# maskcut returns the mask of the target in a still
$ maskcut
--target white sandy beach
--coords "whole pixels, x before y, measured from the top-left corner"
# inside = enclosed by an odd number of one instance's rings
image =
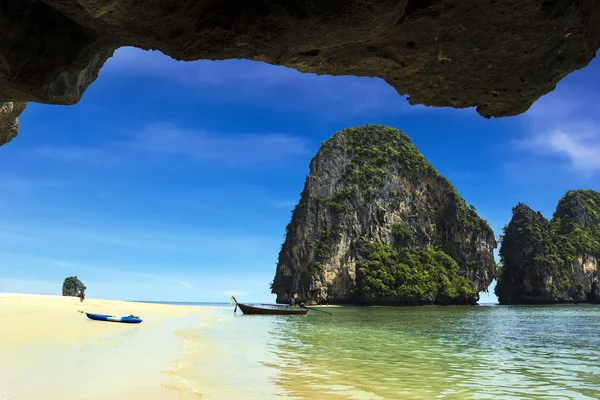
[[[184,341],[182,332],[216,321],[215,310],[209,307],[194,307],[88,299],[81,303],[76,297],[0,294],[0,400],[32,399],[76,399],[184,399],[198,398],[199,394],[192,391],[178,372],[176,360],[181,357]],[[144,321],[140,324],[125,324],[90,320],[77,310],[121,316],[132,314],[140,316]]]

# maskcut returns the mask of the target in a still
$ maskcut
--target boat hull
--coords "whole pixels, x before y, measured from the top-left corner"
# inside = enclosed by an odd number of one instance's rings
[[[272,308],[256,307],[238,303],[237,305],[244,314],[257,315],[306,315],[308,311],[305,309],[296,309],[276,308]]]
[[[101,321],[117,322],[122,323],[128,323],[135,324],[140,323],[143,321],[139,318],[129,317],[118,317],[106,315],[86,313],[86,315],[89,319]]]

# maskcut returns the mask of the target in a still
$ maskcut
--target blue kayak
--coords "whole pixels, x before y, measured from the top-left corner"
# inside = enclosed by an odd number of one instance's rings
[[[141,323],[142,319],[132,316],[117,317],[108,315],[99,314],[85,313],[89,319],[101,321],[119,322],[124,323]]]

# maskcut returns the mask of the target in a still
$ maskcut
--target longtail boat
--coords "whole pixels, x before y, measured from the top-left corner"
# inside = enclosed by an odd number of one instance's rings
[[[256,305],[244,304],[237,301],[233,295],[232,300],[236,302],[236,307],[233,312],[236,313],[238,306],[244,314],[255,315],[306,315],[308,311],[306,308],[298,307],[282,304],[265,304],[261,303]]]

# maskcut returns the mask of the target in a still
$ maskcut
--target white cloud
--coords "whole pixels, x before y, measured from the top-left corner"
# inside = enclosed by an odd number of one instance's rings
[[[549,118],[556,119],[561,119],[569,117],[582,107],[581,102],[573,95],[562,93],[551,92],[551,93],[541,98],[533,104],[526,114],[529,118],[542,120],[543,121]]]
[[[573,168],[577,171],[585,175],[589,176],[600,171],[600,134],[596,131],[565,131],[558,128],[550,132],[534,136],[534,137],[521,143],[522,147],[529,148],[534,152],[540,154],[552,154],[559,155],[567,159]]]
[[[185,129],[170,123],[150,123],[138,130],[127,133],[128,138],[118,141],[111,141],[99,144],[95,147],[45,146],[35,150],[33,154],[59,162],[103,167],[121,165],[144,153],[161,154],[167,156],[186,157],[200,161],[218,161],[231,166],[284,162],[291,157],[307,155],[311,153],[308,143],[305,139],[291,135],[279,133],[242,133],[230,134],[210,132],[194,129]],[[29,184],[26,180],[9,179],[0,181],[0,187],[4,185],[13,188],[26,188]]]
[[[114,155],[113,155],[101,148],[65,146],[66,147],[50,146],[43,146],[34,151],[39,156],[61,162],[70,163],[95,165],[96,166],[115,166],[120,164],[120,160]]]
[[[42,280],[20,279],[8,279],[4,278],[0,280],[0,293],[16,293],[39,294],[49,294],[60,295],[61,293],[62,282],[46,281]]]
[[[292,156],[304,155],[309,153],[308,145],[305,139],[289,135],[277,133],[245,134],[217,134],[198,130],[184,129],[168,123],[156,123],[148,125],[143,129],[135,134],[134,140],[113,144],[146,152],[177,156],[185,156],[200,160],[216,160],[236,165],[243,164],[268,162],[285,160]]]
[[[46,250],[48,245],[55,245],[57,249],[64,249],[74,246],[80,248],[94,248],[98,251],[115,252],[121,250],[130,252],[136,252],[141,250],[157,252],[167,252],[177,254],[205,255],[206,248],[222,248],[224,252],[239,250],[241,252],[262,251],[276,242],[275,238],[254,233],[232,235],[230,231],[222,231],[195,229],[191,231],[180,230],[175,233],[169,230],[156,230],[140,225],[131,225],[128,229],[121,224],[102,226],[88,221],[86,226],[76,225],[49,228],[42,225],[23,226],[17,229],[6,226],[0,233],[0,239],[4,239],[8,242],[7,249],[12,248],[17,237],[25,237],[29,238],[27,245]],[[60,266],[71,266],[70,262],[54,259],[45,258],[42,260]],[[4,240],[0,240],[0,251],[4,244]]]
[[[25,190],[30,188],[31,184],[29,180],[20,177],[14,176],[5,176],[0,178],[0,189],[7,190]]]
[[[549,94],[538,100],[524,116],[526,124],[526,132],[522,138],[514,142],[517,149],[527,151],[538,157],[554,158],[556,163],[566,163],[569,168],[583,178],[588,179],[600,172],[600,119],[593,109],[600,98],[596,93],[590,93],[583,88],[569,88],[565,91],[557,91]]]
[[[15,175],[0,175],[0,190],[7,191],[27,191],[34,188],[43,187],[48,187],[57,188],[65,186],[65,182],[57,180],[41,179]]]
[[[131,274],[135,276],[147,278],[156,278],[156,275],[152,274],[136,272],[132,272]]]
[[[174,278],[162,278],[165,282],[174,283],[176,283],[188,288],[193,288],[193,285],[187,281],[182,280]],[[160,278],[158,277],[157,277],[155,278]]]
[[[43,268],[49,267],[70,268],[77,265],[70,261],[50,257],[40,256],[36,256],[28,254],[21,254],[10,251],[4,251],[0,247],[0,257],[3,261],[4,266],[8,268],[12,264],[19,264],[23,262],[26,263],[38,265],[45,267]]]
[[[25,241],[30,242],[46,242],[46,240],[33,236],[16,233],[12,232],[0,231],[0,243],[11,242],[21,242]]]
[[[261,267],[252,264],[236,265],[224,267],[205,266],[186,263],[177,267],[188,272],[184,275],[166,275],[158,272],[154,273],[140,272],[140,270],[163,271],[174,271],[173,265],[163,264],[157,264],[150,262],[110,264],[98,264],[92,261],[61,260],[48,257],[17,253],[0,249],[0,258],[4,260],[5,264],[14,265],[14,271],[23,272],[22,266],[29,265],[32,269],[26,272],[39,271],[54,271],[60,274],[64,274],[63,269],[80,271],[79,275],[90,275],[107,277],[114,276],[120,279],[124,277],[134,277],[143,278],[143,280],[158,281],[173,283],[188,287],[192,287],[199,282],[216,282],[231,283],[231,278],[227,276],[201,275],[194,274],[198,271],[210,271],[230,269],[237,270],[243,269],[249,271]],[[235,281],[253,285],[263,284],[269,279],[265,277],[263,281],[253,276],[249,279],[245,276],[241,276]],[[59,267],[58,269],[48,267]]]

